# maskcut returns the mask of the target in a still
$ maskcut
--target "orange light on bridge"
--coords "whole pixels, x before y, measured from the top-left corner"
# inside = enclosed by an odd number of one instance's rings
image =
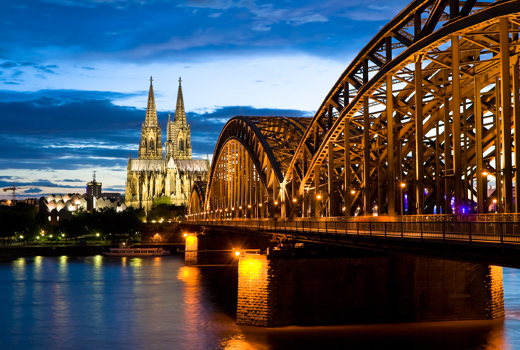
[[[350,194],[354,194],[357,192],[354,190],[349,191],[352,193]]]
[[[275,200],[274,205],[278,205],[278,201],[276,201]]]
[[[235,209],[234,207],[231,208],[233,212]]]
[[[241,252],[240,254],[240,251],[236,251],[235,254],[235,256],[240,256]]]
[[[261,204],[260,202],[259,207],[262,207],[262,203]]]
[[[497,203],[497,200],[495,199],[493,199],[493,203]]]
[[[242,206],[239,206],[240,211],[242,208]]]
[[[402,182],[401,184],[400,182],[400,187],[402,188],[406,187],[406,184]]]
[[[490,174],[486,171],[483,171],[482,174],[484,176],[486,176]]]
[[[187,237],[189,235],[186,233],[184,233],[184,237]]]
[[[315,197],[319,200],[322,198],[321,194],[319,194]]]
[[[344,207],[343,206],[342,211],[345,211],[346,209],[346,207]]]
[[[249,208],[251,208],[251,205],[246,206]]]
[[[294,197],[292,201],[294,202],[297,202],[297,199],[295,198]]]

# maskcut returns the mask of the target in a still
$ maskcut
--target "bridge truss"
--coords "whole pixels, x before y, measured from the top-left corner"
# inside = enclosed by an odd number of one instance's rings
[[[385,26],[361,51],[335,83],[313,118],[253,117],[235,117],[226,124],[218,140],[206,192],[196,205],[190,201],[189,216],[196,218],[329,217],[358,215],[443,214],[487,213],[489,209],[503,213],[520,213],[520,201],[513,199],[514,186],[520,179],[516,164],[520,164],[520,152],[515,149],[520,136],[520,74],[519,65],[520,1],[494,1],[417,0],[413,2]]]

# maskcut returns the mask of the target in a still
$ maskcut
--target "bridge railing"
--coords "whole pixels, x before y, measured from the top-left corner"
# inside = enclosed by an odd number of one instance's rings
[[[487,221],[483,222],[449,222],[445,221],[433,222],[367,222],[315,221],[285,221],[263,220],[239,220],[205,221],[193,220],[188,223],[205,226],[217,226],[240,227],[262,231],[272,231],[286,233],[294,233],[306,235],[349,235],[366,236],[393,239],[398,238],[449,240],[470,242],[507,243],[520,243],[520,222]]]

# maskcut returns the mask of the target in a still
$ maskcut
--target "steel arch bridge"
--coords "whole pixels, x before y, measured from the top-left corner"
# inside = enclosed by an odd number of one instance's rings
[[[516,148],[520,135],[520,79],[519,66],[520,0],[487,2],[474,0],[418,0],[413,2],[392,20],[366,45],[334,84],[313,118],[255,117],[235,117],[226,124],[218,140],[205,193],[192,194],[188,214],[193,219],[332,217],[359,215],[451,214],[486,213],[490,209],[503,213],[520,213],[520,201],[514,201],[514,185],[520,181],[520,172],[515,168],[520,162],[520,153]]]

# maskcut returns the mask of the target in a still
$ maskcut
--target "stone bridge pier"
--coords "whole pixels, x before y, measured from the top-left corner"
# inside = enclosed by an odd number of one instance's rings
[[[297,256],[283,252],[272,251],[269,255],[247,254],[239,260],[238,279],[237,324],[272,327],[291,325],[346,324],[488,319],[502,317],[504,313],[502,267],[419,257],[388,255],[372,255],[344,257]]]
[[[186,233],[186,264],[212,265],[223,264],[238,265],[237,324],[272,327],[291,325],[352,324],[487,319],[499,318],[504,315],[502,268],[497,266],[374,251],[309,243],[296,243],[292,241],[275,241],[268,236],[209,230],[205,232]],[[257,249],[263,253],[250,253],[250,249]],[[233,255],[237,251],[241,251],[240,258]]]

